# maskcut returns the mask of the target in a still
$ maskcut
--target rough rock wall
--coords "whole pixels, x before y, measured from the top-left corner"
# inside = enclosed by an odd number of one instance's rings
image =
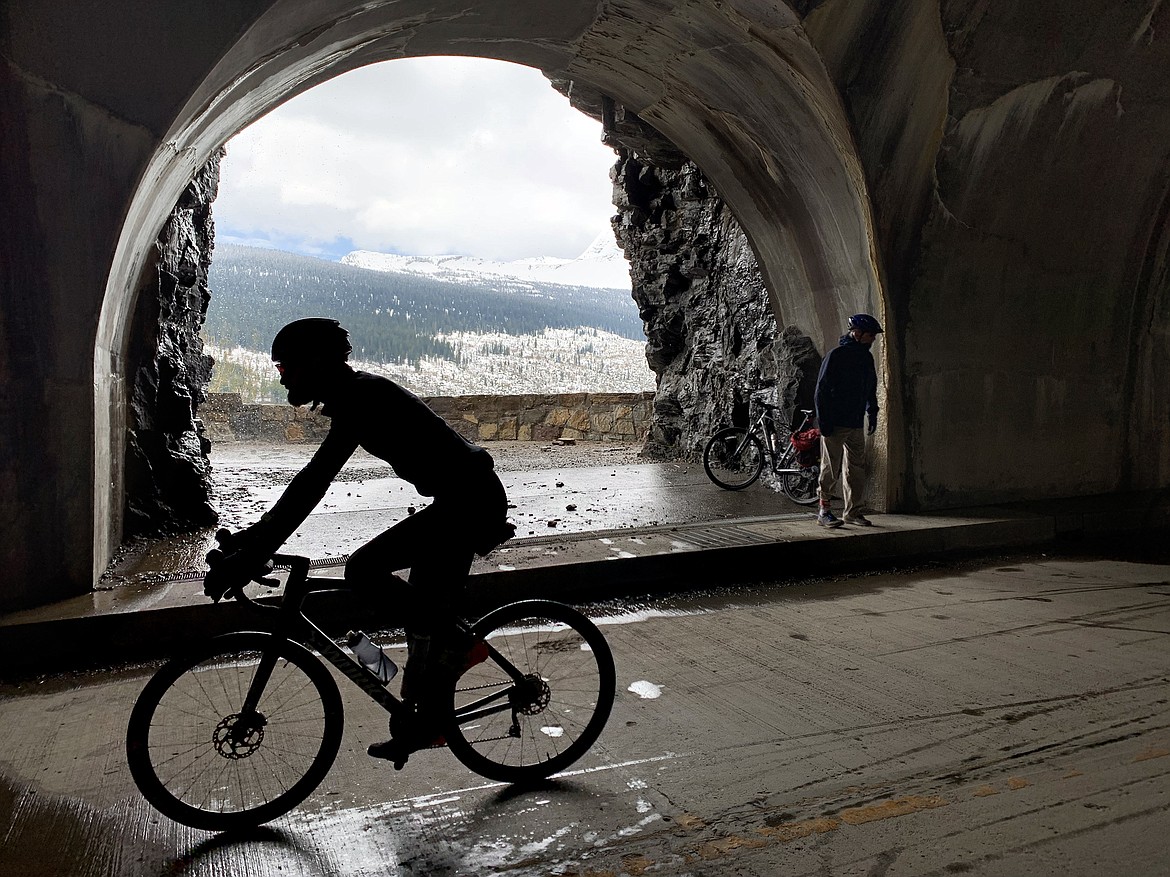
[[[620,209],[613,221],[616,237],[630,259],[634,294],[647,334],[647,362],[657,377],[657,390],[646,453],[656,457],[696,457],[713,431],[730,424],[745,424],[756,411],[753,396],[778,404],[785,413],[811,402],[811,379],[821,360],[810,339],[791,327],[780,333],[754,255],[730,211],[693,164],[685,161],[677,169],[653,166],[623,146],[613,173],[615,205]]]
[[[757,412],[760,399],[779,405],[786,417],[799,407],[810,407],[820,356],[813,341],[796,327],[779,327],[758,264],[739,223],[699,169],[646,122],[614,101],[564,80],[552,82],[578,109],[603,121],[606,142],[619,153],[612,172],[615,236],[630,262],[633,292],[647,335],[647,361],[658,383],[645,454],[659,458],[698,458],[709,436],[726,425],[745,425]]]
[[[124,537],[163,532],[176,532],[213,524],[218,518],[209,502],[210,446],[196,413],[210,376],[213,359],[204,353],[200,334],[210,297],[207,279],[214,242],[214,227],[210,207],[217,193],[222,150],[207,164],[186,189],[157,239],[158,261],[153,282],[140,292],[130,340],[128,373],[133,374],[125,466],[126,490]]]

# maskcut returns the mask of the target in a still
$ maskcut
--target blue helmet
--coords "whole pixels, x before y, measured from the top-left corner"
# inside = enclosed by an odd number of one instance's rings
[[[849,329],[878,334],[883,332],[882,327],[875,318],[867,314],[862,313],[853,315],[848,322]]]

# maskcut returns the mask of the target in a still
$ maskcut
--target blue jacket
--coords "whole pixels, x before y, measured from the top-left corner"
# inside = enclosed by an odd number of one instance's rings
[[[839,346],[828,353],[822,361],[815,392],[815,405],[819,428],[824,435],[831,435],[835,428],[861,428],[867,415],[875,423],[878,414],[876,369],[869,345],[858,343],[847,333],[840,338]]]

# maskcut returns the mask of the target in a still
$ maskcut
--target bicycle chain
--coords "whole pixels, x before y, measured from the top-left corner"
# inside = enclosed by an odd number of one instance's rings
[[[482,738],[478,737],[473,740],[475,741],[469,740],[466,742],[475,744],[518,739],[510,735],[501,736],[490,738]]]
[[[495,688],[500,688],[507,683],[490,683],[484,685],[465,687],[459,687],[455,689],[456,693],[463,692],[467,692]]]
[[[464,687],[456,688],[456,693],[475,691],[494,688],[500,688],[503,683],[496,683],[477,686]],[[512,735],[502,735],[502,736],[487,738],[476,738],[474,742],[477,743],[494,742],[515,739]]]

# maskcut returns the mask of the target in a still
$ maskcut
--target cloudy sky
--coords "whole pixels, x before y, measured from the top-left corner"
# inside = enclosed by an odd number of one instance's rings
[[[577,112],[537,71],[517,65],[470,58],[424,58],[386,62],[345,74],[284,104],[229,141],[214,212],[218,241],[263,245],[336,260],[354,248],[411,255],[462,254],[504,261],[533,256],[576,257],[609,225],[611,188],[608,175],[616,154],[601,143],[601,124]]]

